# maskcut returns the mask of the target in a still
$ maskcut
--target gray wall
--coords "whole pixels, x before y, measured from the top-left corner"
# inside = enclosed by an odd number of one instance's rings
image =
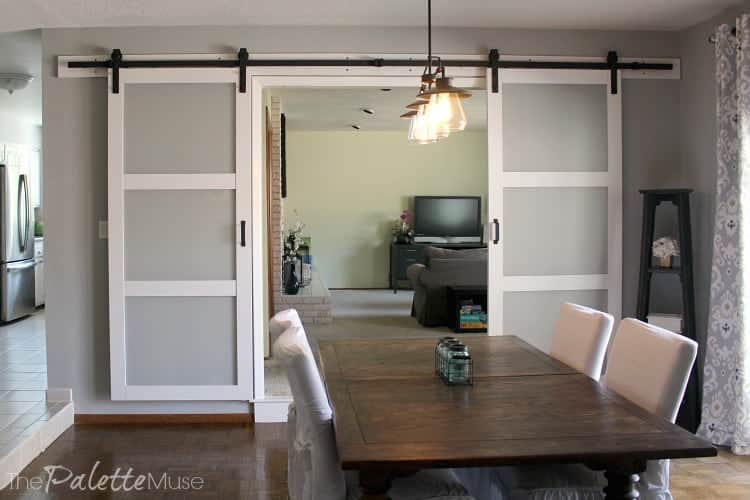
[[[72,387],[78,412],[179,411],[242,411],[242,404],[190,403],[114,403],[109,400],[109,363],[107,310],[106,241],[97,239],[97,220],[106,219],[106,93],[103,79],[57,79],[55,56],[69,54],[102,54],[117,46],[126,53],[202,53],[235,51],[241,45],[253,52],[327,52],[416,53],[424,51],[424,29],[307,28],[226,28],[135,28],[43,30],[45,157],[54,159],[55,168],[45,169],[45,195],[47,244],[45,249],[49,280],[47,296],[48,357],[49,382],[52,387]],[[679,116],[678,83],[673,81],[625,81],[624,85],[625,257],[624,314],[633,314],[640,220],[640,208],[637,189],[669,182],[680,176],[679,137],[674,121]],[[507,54],[601,56],[614,49],[627,57],[679,57],[680,39],[677,33],[439,29],[434,32],[435,51],[446,53],[484,53],[494,46]]]
[[[680,82],[676,80],[629,80],[624,83],[623,104],[623,272],[623,316],[634,316],[636,311],[642,220],[642,196],[638,189],[668,188],[683,185],[679,146],[680,142],[679,129],[674,123],[679,107]],[[659,275],[653,280],[652,293],[652,312],[678,313],[680,309],[680,295],[675,293],[679,284],[672,275]],[[677,235],[674,217],[658,213],[655,235]]]

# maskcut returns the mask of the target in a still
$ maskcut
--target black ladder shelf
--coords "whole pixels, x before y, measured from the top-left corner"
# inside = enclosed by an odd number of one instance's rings
[[[637,308],[637,318],[642,321],[646,321],[649,314],[651,281],[654,274],[669,273],[679,275],[682,295],[682,334],[687,337],[696,341],[696,329],[692,247],[691,240],[690,207],[689,196],[693,189],[663,189],[661,190],[641,190],[643,197],[643,216],[642,239]],[[662,268],[652,265],[652,247],[654,240],[654,233],[656,209],[662,202],[670,202],[677,207],[680,255],[680,267]],[[677,418],[677,424],[692,432],[696,432],[699,422],[699,397],[696,359],[690,378]]]

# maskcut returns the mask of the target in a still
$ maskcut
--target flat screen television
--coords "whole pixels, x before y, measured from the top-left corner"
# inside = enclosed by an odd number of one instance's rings
[[[414,199],[414,241],[418,243],[480,243],[482,238],[481,207],[481,196],[417,196]]]

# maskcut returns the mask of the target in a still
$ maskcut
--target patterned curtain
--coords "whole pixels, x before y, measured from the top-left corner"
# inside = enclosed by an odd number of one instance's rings
[[[718,164],[715,225],[709,318],[704,374],[702,420],[698,433],[718,445],[730,447],[736,454],[750,454],[750,240],[750,226],[744,228],[742,222],[746,210],[750,209],[750,93],[750,49],[750,33],[750,16],[744,16],[737,21],[737,36],[732,35],[730,26],[724,25],[719,28],[716,39],[717,114],[718,126],[717,160]]]

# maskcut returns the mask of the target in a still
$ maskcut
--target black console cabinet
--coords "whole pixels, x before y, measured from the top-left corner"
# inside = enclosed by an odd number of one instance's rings
[[[407,281],[408,279],[406,272],[409,266],[417,263],[424,264],[424,250],[428,247],[433,247],[453,249],[459,250],[464,249],[483,248],[487,245],[482,243],[439,244],[435,243],[430,244],[424,243],[402,244],[392,243],[390,249],[390,263],[389,282],[391,288],[395,294],[399,287],[399,282]]]

